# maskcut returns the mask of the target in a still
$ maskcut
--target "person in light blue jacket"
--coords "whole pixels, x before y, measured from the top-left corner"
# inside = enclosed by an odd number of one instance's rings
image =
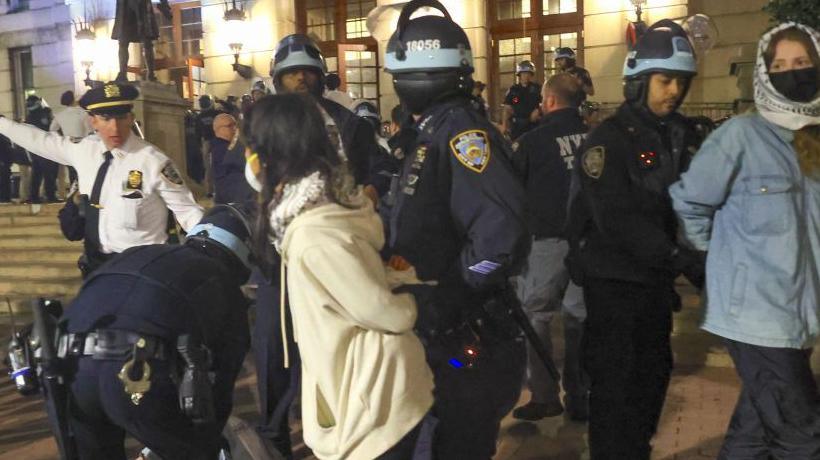
[[[756,112],[731,119],[708,138],[681,179],[669,188],[685,239],[697,250],[707,251],[706,313],[702,328],[724,338],[743,384],[741,393],[718,459],[820,459],[820,395],[810,367],[810,353],[820,333],[820,94],[818,88],[820,36],[815,29],[789,22],[770,30],[760,41],[754,81]]]

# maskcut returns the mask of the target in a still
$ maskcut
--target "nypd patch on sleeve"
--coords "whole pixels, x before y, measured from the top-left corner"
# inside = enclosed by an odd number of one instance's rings
[[[490,145],[487,132],[483,130],[468,130],[457,135],[450,140],[450,146],[455,157],[467,168],[477,173],[482,173],[485,169],[490,160]]]
[[[170,160],[165,165],[161,171],[161,175],[169,182],[176,185],[183,185],[183,179],[174,165]]]

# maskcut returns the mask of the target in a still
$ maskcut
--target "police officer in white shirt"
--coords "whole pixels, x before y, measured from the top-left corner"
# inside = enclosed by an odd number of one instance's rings
[[[139,90],[130,85],[111,82],[88,91],[79,101],[81,107],[88,112],[90,123],[96,134],[75,143],[68,137],[44,131],[0,117],[0,133],[29,151],[62,164],[72,166],[78,171],[79,193],[88,196],[89,205],[81,207],[85,210],[85,268],[81,261],[84,277],[115,254],[134,246],[163,243],[167,240],[168,208],[172,211],[183,229],[189,230],[203,217],[203,210],[195,201],[172,161],[156,147],[134,135],[131,130],[134,120],[132,109]]]

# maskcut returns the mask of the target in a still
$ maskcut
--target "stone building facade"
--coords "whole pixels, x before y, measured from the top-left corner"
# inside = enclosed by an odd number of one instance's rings
[[[278,40],[291,32],[308,32],[320,42],[331,70],[339,71],[347,88],[355,97],[375,99],[385,116],[397,101],[389,76],[382,71],[383,54],[403,0],[247,0],[234,4],[209,0],[171,1],[175,14],[171,21],[160,19],[161,33],[157,54],[160,80],[177,85],[178,94],[193,104],[198,94],[210,94],[218,98],[248,93],[251,83],[260,78],[267,81],[271,56]],[[505,90],[514,79],[510,66],[524,58],[537,62],[539,80],[551,73],[551,53],[555,46],[570,46],[578,49],[579,63],[590,71],[597,90],[592,100],[611,105],[621,101],[621,70],[627,50],[626,29],[636,16],[632,0],[442,0],[456,21],[465,28],[470,39],[476,66],[476,79],[489,83],[485,96],[496,109]],[[25,95],[35,92],[55,106],[61,92],[69,88],[82,93],[90,54],[89,77],[103,81],[114,77],[117,69],[116,42],[109,40],[115,0],[0,0],[0,114],[20,116]],[[663,18],[681,19],[701,12],[710,16],[720,32],[716,45],[699,59],[700,75],[694,83],[687,104],[724,105],[748,96],[738,86],[738,77],[730,72],[732,64],[753,60],[756,40],[769,24],[769,17],[760,10],[767,0],[647,0],[642,6],[642,19],[649,24]],[[78,41],[72,20],[89,21],[97,37],[92,44]],[[235,6],[245,12],[245,20],[238,29],[225,26],[224,11]],[[131,55],[132,78],[137,78],[140,70],[139,45],[134,44]],[[252,76],[248,80],[233,70],[234,61],[250,67]],[[237,59],[229,44],[239,42],[242,46]],[[368,14],[373,33],[368,30]]]

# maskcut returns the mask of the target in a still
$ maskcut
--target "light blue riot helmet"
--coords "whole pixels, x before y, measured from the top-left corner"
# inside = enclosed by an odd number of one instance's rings
[[[528,72],[534,74],[535,72],[535,67],[532,62],[528,60],[524,60],[516,65],[516,76],[523,72]]]
[[[388,42],[385,58],[385,71],[392,75],[395,89],[403,105],[413,113],[419,114],[436,101],[451,95],[463,94],[467,97],[472,89],[473,57],[468,37],[462,28],[454,22],[445,7],[438,0],[412,0],[404,6],[397,24],[397,29]],[[422,7],[432,7],[442,12],[445,17],[430,15],[410,19],[411,15]]]
[[[563,59],[561,58],[572,60],[576,60],[576,54],[571,48],[567,47],[560,47],[555,50],[554,60]]]
[[[270,75],[273,79],[273,83],[277,93],[281,93],[281,76],[286,71],[302,69],[311,70],[317,73],[318,83],[317,88],[311,88],[311,92],[316,96],[320,96],[324,88],[324,80],[327,70],[325,62],[318,45],[305,34],[291,34],[282,39],[278,44],[271,62]]]
[[[247,280],[252,266],[251,243],[251,230],[244,212],[234,205],[217,205],[209,210],[198,224],[193,227],[188,233],[185,244],[200,244],[216,246],[227,254],[232,262],[231,266],[241,279]]]
[[[639,39],[634,48],[626,57],[623,73],[624,81],[624,96],[629,103],[645,105],[646,101],[650,75],[654,73],[661,73],[686,77],[686,86],[678,102],[678,106],[684,100],[692,79],[697,73],[697,65],[694,51],[688,36],[682,27],[670,19],[663,19],[650,26],[647,30]]]

